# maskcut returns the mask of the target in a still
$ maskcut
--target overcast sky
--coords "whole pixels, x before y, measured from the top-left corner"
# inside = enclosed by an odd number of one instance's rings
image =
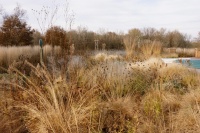
[[[186,33],[195,38],[200,30],[200,0],[68,0],[69,4],[69,10],[74,12],[74,21],[73,28],[76,28],[78,26],[82,26],[86,27],[90,30],[97,32],[100,29],[104,29],[107,31],[121,32],[121,31],[126,33],[129,29],[136,28],[142,29],[146,27],[152,27],[157,29],[164,28],[168,30],[178,30],[183,33]],[[33,11],[30,9],[41,10],[43,5],[52,7],[52,0],[1,0],[0,4],[6,12],[11,12],[16,5],[16,2],[20,4],[22,8],[26,10],[28,18],[27,23],[34,28],[39,28],[38,24],[36,20],[38,16],[35,16]],[[62,25],[65,23],[63,10],[65,0],[55,0],[57,4],[61,3],[59,7],[60,10],[58,14],[54,23],[58,25]]]

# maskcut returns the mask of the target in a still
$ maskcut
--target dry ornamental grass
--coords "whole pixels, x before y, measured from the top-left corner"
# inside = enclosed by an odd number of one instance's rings
[[[134,61],[126,60],[122,55],[121,59],[117,58],[108,58],[109,55],[104,55],[103,59],[99,59],[98,55],[90,58],[83,57],[86,64],[82,65],[71,66],[68,70],[69,78],[67,81],[62,77],[60,73],[52,75],[45,66],[34,66],[30,63],[25,61],[25,63],[31,70],[30,75],[25,75],[13,66],[10,66],[7,76],[0,77],[0,103],[1,107],[0,112],[0,132],[17,132],[22,133],[26,132],[41,133],[49,132],[58,133],[95,133],[99,132],[106,133],[141,133],[146,132],[150,133],[161,132],[166,133],[189,132],[198,133],[200,129],[199,126],[199,84],[199,75],[195,70],[191,70],[179,64],[165,64],[160,58],[153,58],[143,61]]]

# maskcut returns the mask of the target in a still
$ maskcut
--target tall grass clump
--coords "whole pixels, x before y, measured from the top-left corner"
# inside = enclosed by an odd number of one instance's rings
[[[128,58],[132,58],[134,56],[136,48],[137,43],[136,42],[135,38],[130,36],[131,35],[128,35],[124,36],[123,40],[126,52],[127,59]]]
[[[200,105],[200,89],[195,89],[197,90],[193,90],[183,96],[181,101],[180,104],[180,108],[179,113],[178,111],[176,115],[173,115],[173,119],[172,123],[174,127],[174,131],[177,132],[181,132],[196,133],[200,132],[200,127],[199,129],[200,121],[199,113]]]
[[[14,68],[10,67],[10,71],[18,74],[18,75],[23,77],[21,84],[10,81],[11,82],[7,84],[13,89],[12,96],[10,96],[10,102],[6,110],[10,110],[8,112],[13,115],[10,119],[9,115],[8,118],[1,115],[4,119],[1,120],[1,125],[0,129],[5,132],[9,126],[12,131],[20,132],[25,129],[29,132],[38,132],[36,133],[53,132],[73,133],[76,132],[88,132],[96,125],[91,125],[92,119],[92,113],[96,108],[97,104],[95,94],[95,87],[87,88],[87,90],[82,90],[76,84],[70,83],[68,84],[59,77],[53,79],[51,75],[44,68],[40,67],[34,67],[30,64],[29,64],[32,68],[32,73],[30,77],[27,77]],[[17,125],[22,125],[18,127],[14,127]],[[6,112],[3,108],[2,112]]]
[[[194,70],[190,70],[184,66],[179,64],[170,64],[166,67],[164,67],[159,70],[159,77],[163,87],[166,89],[168,89],[170,91],[177,91],[183,93],[184,93],[192,89],[196,89],[198,88],[199,80],[199,74]]]
[[[159,57],[161,53],[162,47],[162,43],[158,41],[144,40],[140,48],[144,58],[147,59],[148,59],[148,58],[153,56],[154,57]]]

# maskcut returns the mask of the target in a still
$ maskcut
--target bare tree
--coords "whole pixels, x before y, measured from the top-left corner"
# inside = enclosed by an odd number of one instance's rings
[[[13,15],[17,17],[21,20],[25,20],[26,18],[26,10],[22,9],[20,5],[20,4],[17,3],[17,5],[14,9],[14,14]]]
[[[153,40],[151,41],[155,40],[156,32],[157,30],[154,28],[148,27],[150,28],[144,28],[143,31],[143,37],[144,39]]]
[[[134,29],[129,30],[128,34],[133,38],[137,39],[137,38],[142,36],[142,32],[138,29],[134,28]]]
[[[49,7],[51,6],[43,6],[41,10],[36,10],[32,9],[32,11],[33,11],[38,23],[41,33],[44,35],[44,34],[46,31],[48,29],[53,26],[54,21],[55,23],[57,13],[59,8],[57,4],[51,4],[54,6]]]
[[[189,47],[190,44],[188,40],[189,40],[186,34],[183,34],[176,30],[174,31],[169,32],[166,34],[166,38],[167,46],[170,47]]]

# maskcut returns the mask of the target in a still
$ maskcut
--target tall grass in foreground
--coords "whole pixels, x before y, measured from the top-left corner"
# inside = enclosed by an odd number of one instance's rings
[[[80,88],[77,88],[76,84],[66,84],[62,79],[58,78],[53,80],[49,73],[44,69],[40,67],[35,68],[31,66],[34,72],[30,78],[24,77],[25,86],[13,83],[9,84],[14,87],[18,87],[15,92],[11,92],[12,98],[9,104],[12,104],[11,108],[7,108],[10,112],[8,113],[13,115],[13,117],[1,115],[4,119],[0,123],[7,123],[1,126],[2,131],[6,131],[10,126],[12,131],[21,132],[25,131],[27,128],[29,132],[42,132],[40,133],[49,132],[56,132],[54,133],[61,132],[88,132],[88,127],[84,126],[90,124],[90,120],[92,116],[89,114],[95,109],[96,105],[95,100],[89,103],[89,99],[93,99],[94,94],[91,93],[96,91],[90,89],[83,92],[79,92]],[[10,68],[10,70],[16,72],[20,75],[24,76],[14,68]],[[16,123],[19,123],[20,127],[15,127],[19,124]],[[14,113],[19,113],[18,116]],[[9,124],[10,120],[12,122]]]
[[[62,76],[52,77],[44,66],[33,67],[29,62],[24,62],[33,70],[28,78],[12,66],[9,69],[10,77],[0,78],[0,104],[2,108],[0,110],[0,132],[24,132],[43,133],[47,132],[60,133],[99,133],[97,132],[108,133],[121,132],[126,133],[161,132],[166,133],[189,132],[198,133],[200,129],[199,126],[200,117],[198,117],[200,95],[198,95],[200,90],[199,85],[199,74],[193,70],[189,70],[183,66],[178,64],[164,64],[161,60],[153,58],[142,62],[132,62],[124,60],[113,59],[101,60],[97,60],[94,58],[88,58],[84,66],[70,66],[69,70],[70,80],[67,82],[60,77]]]

